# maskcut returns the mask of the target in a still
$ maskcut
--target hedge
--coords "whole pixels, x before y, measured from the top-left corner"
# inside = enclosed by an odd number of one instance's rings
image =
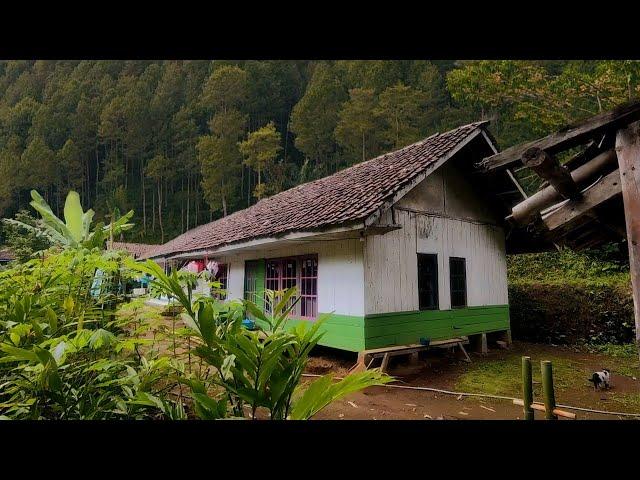
[[[513,338],[531,342],[561,344],[573,344],[588,343],[597,344],[610,343],[621,344],[634,341],[634,329],[633,300],[630,286],[626,283],[585,283],[581,282],[547,283],[528,281],[510,282],[509,293],[511,325]]]

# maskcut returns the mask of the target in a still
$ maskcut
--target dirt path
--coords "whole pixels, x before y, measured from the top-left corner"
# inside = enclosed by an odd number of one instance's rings
[[[613,388],[609,391],[595,391],[586,380],[590,371],[597,370],[613,362],[621,369],[620,360],[596,354],[564,348],[532,344],[518,343],[510,350],[492,350],[487,358],[472,354],[473,364],[469,365],[456,358],[442,354],[430,353],[415,364],[398,361],[390,365],[389,373],[399,380],[398,385],[425,386],[442,389],[471,392],[476,391],[519,397],[519,360],[522,355],[530,355],[535,362],[541,359],[552,359],[557,368],[556,401],[563,404],[609,411],[640,412],[635,403],[625,404],[613,400],[622,398],[640,401],[640,382],[632,376],[613,373]],[[335,402],[313,418],[318,419],[366,419],[370,420],[401,419],[423,420],[436,419],[521,419],[523,409],[506,400],[461,397],[431,392],[379,387],[373,387]],[[318,352],[311,360],[308,369],[309,373],[323,374],[331,372],[338,376],[344,375],[355,360],[348,355],[327,350]],[[630,418],[582,412],[575,412],[579,419],[615,419]],[[469,377],[481,381],[477,390],[461,389]],[[496,374],[493,369],[508,367]],[[536,412],[536,418],[543,418],[541,412]],[[496,376],[502,383],[494,384]]]

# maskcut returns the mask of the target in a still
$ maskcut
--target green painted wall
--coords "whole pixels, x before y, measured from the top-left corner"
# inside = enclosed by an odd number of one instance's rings
[[[462,309],[404,312],[370,315],[363,317],[334,314],[326,320],[320,331],[324,332],[320,345],[356,352],[367,349],[380,348],[388,346],[419,343],[421,337],[437,340],[510,329],[508,305],[481,307],[469,307]],[[289,328],[308,320],[292,319],[288,321]]]
[[[419,343],[421,338],[437,340],[510,329],[508,305],[491,305],[493,306],[470,307],[459,309],[398,312],[360,316],[333,314],[326,320],[320,330],[325,333],[318,344],[326,346],[354,352],[388,346]],[[264,291],[265,283],[265,260],[261,258],[256,265],[256,291]],[[293,318],[288,321],[288,326],[292,327],[307,320]],[[261,294],[258,298],[258,306],[264,309],[264,298]]]
[[[364,336],[364,317],[333,314],[323,323],[320,329],[324,334],[319,343],[321,345],[344,350],[356,352],[362,351],[365,347]],[[293,318],[287,321],[287,328],[292,328],[301,322],[308,322],[308,320]],[[266,327],[260,322],[262,328]]]
[[[385,314],[367,315],[365,319],[365,348],[369,349],[397,345],[419,343],[420,338],[428,338],[432,340],[446,339],[456,337],[509,329],[509,305],[493,305],[495,306],[469,307],[463,309],[398,312]]]

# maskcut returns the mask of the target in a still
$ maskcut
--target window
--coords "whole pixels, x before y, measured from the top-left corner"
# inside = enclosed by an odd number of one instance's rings
[[[220,282],[220,287],[213,290],[213,295],[217,298],[221,300],[226,299],[227,295],[227,288],[228,266],[225,264],[219,264],[217,273],[214,275],[212,280],[215,281]]]
[[[301,259],[300,282],[299,294],[300,298],[299,306],[300,316],[304,318],[315,318],[317,315],[317,284],[318,264],[317,257],[314,256]]]
[[[418,254],[418,280],[419,310],[435,310],[439,308],[438,291],[438,276],[437,255],[433,254]]]
[[[464,258],[454,257],[450,257],[449,261],[450,277],[451,307],[454,308],[461,308],[467,306],[466,265],[466,261]]]
[[[266,288],[272,290],[285,290],[292,287],[297,286],[300,299],[292,312],[292,316],[310,319],[317,318],[317,283],[318,263],[316,254],[311,256],[292,257],[277,259],[271,259],[266,261]],[[270,306],[267,301],[265,304],[265,310],[270,311]],[[291,302],[296,301],[293,297]]]
[[[244,298],[258,304],[258,274],[260,267],[260,260],[256,261],[246,261],[245,264],[244,289]]]

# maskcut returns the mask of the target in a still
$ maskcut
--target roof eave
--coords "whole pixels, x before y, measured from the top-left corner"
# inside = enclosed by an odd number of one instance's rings
[[[177,252],[165,256],[161,255],[153,256],[147,258],[154,260],[164,259],[167,260],[172,259],[195,258],[206,256],[213,256],[217,254],[226,254],[252,248],[266,246],[283,242],[301,240],[314,240],[314,237],[331,234],[336,234],[362,230],[367,227],[361,219],[356,221],[336,226],[329,226],[317,230],[307,231],[299,231],[289,232],[280,236],[260,237],[245,241],[234,242],[218,247],[211,248]]]

